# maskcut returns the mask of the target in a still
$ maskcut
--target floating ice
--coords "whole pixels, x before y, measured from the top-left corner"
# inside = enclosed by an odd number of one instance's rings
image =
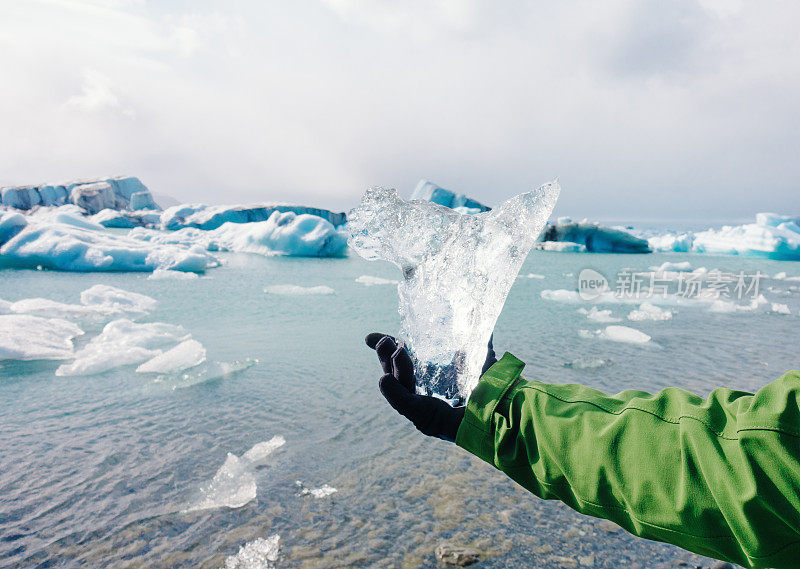
[[[141,364],[136,370],[138,373],[159,373],[166,374],[173,373],[192,368],[201,364],[206,360],[206,350],[201,343],[196,340],[189,339]]]
[[[118,319],[107,324],[99,335],[95,337],[85,346],[76,352],[74,361],[60,366],[56,371],[57,376],[91,375],[126,365],[140,364],[161,354],[164,346],[177,343],[190,338],[183,327],[162,323],[153,323],[137,324],[127,319]]]
[[[192,227],[188,227],[169,233],[138,228],[131,231],[128,236],[141,240],[164,244],[196,245],[210,251],[227,251],[275,255],[314,257],[341,257],[346,255],[346,235],[325,219],[314,215],[275,211],[264,221],[245,223],[226,222],[214,230],[204,230]]]
[[[6,305],[6,311],[10,313],[24,314],[52,318],[60,318],[72,320],[90,320],[95,321],[124,316],[134,318],[145,314],[155,308],[158,302],[148,296],[123,290],[112,286],[97,284],[82,292],[80,296],[82,304],[78,305],[59,302],[44,298],[35,298],[23,299]]]
[[[602,330],[597,330],[593,332],[586,330],[579,330],[579,336],[586,338],[591,338],[595,337],[606,340],[625,343],[642,344],[649,342],[652,337],[638,330],[625,326],[615,325],[611,325]]]
[[[6,314],[0,316],[0,360],[6,359],[21,360],[56,360],[67,359],[73,356],[73,344],[72,339],[84,333],[76,324],[62,319],[44,318],[28,315]]]
[[[188,388],[222,378],[227,378],[247,369],[258,363],[258,359],[246,358],[243,360],[238,360],[231,362],[206,362],[190,370],[184,371],[172,384],[172,390]],[[158,379],[163,381],[163,377]]]
[[[438,204],[458,211],[464,214],[474,214],[492,209],[479,202],[464,195],[443,188],[429,181],[423,179],[419,181],[411,197],[412,200],[423,200]]]
[[[640,307],[631,311],[627,316],[628,320],[635,321],[651,320],[656,321],[662,321],[672,319],[673,313],[669,310],[663,309],[649,302],[645,302],[640,305]]]
[[[309,287],[305,287],[297,285],[285,284],[287,285],[272,285],[264,288],[264,292],[269,294],[280,295],[298,296],[309,295],[325,295],[334,294],[335,290],[328,286],[322,285]]]
[[[367,275],[361,275],[355,279],[355,282],[362,284],[366,286],[381,285],[398,285],[400,281],[378,277]]]
[[[529,273],[525,275],[519,275],[518,278],[537,279],[544,279],[547,277],[544,275],[532,273]]]
[[[53,270],[76,271],[151,271],[157,268],[166,268],[185,271],[200,272],[217,264],[216,260],[205,251],[170,245],[151,244],[113,233],[99,226],[95,227],[85,226],[88,222],[67,214],[60,214],[61,218],[54,222],[41,220],[34,215],[28,218],[12,213],[0,213],[0,265],[30,268],[40,267]]]
[[[564,242],[552,241],[544,241],[536,244],[536,249],[545,251],[554,252],[582,253],[587,251],[586,246],[578,243],[565,241]]]
[[[298,496],[305,496],[309,495],[317,499],[321,499],[329,496],[337,492],[337,489],[324,483],[320,488],[316,488],[312,489],[306,488],[302,481],[298,480],[295,483],[299,488]]]
[[[449,398],[466,398],[477,383],[486,354],[486,346],[509,291],[524,260],[554,207],[560,187],[554,182],[510,199],[494,210],[473,215],[465,215],[428,201],[405,201],[398,196],[395,190],[376,188],[367,191],[360,205],[349,214],[350,245],[366,260],[388,260],[402,269],[403,280],[398,287],[401,322],[400,336],[408,345],[416,364],[420,389]]]
[[[784,260],[800,260],[800,229],[797,218],[769,213],[757,213],[755,223],[733,226],[724,226],[720,229],[709,229],[695,233],[670,233],[652,236],[647,240],[654,250],[716,254],[721,255],[736,255]]]
[[[585,315],[588,319],[600,322],[604,322],[608,323],[621,321],[621,318],[613,317],[611,311],[612,310],[598,310],[597,306],[592,306],[591,309],[579,308],[578,312]]]
[[[2,188],[2,205],[24,210],[28,210],[36,206],[59,206],[70,202],[96,213],[104,208],[127,209],[160,209],[143,183],[136,177],[120,176],[89,180],[80,180],[56,184],[48,184],[33,186],[22,186]]]
[[[675,262],[670,262],[669,261],[662,263],[659,267],[652,266],[649,268],[657,273],[674,272],[683,272],[692,271],[693,267],[689,261]]]
[[[279,557],[280,547],[280,536],[276,534],[265,538],[259,538],[247,543],[240,548],[237,554],[226,558],[224,569],[272,569]]]
[[[569,222],[550,225],[542,232],[541,239],[544,243],[564,242],[583,247],[585,251],[607,253],[650,253],[651,251],[647,241],[636,236],[623,229],[602,226],[596,223],[580,222]],[[557,250],[551,245],[542,247],[546,250]]]
[[[786,315],[790,315],[791,311],[787,304],[779,303],[771,303],[771,311],[776,314]]]
[[[178,230],[184,228],[194,228],[207,231],[216,229],[227,223],[241,224],[266,221],[275,213],[285,213],[289,212],[295,215],[311,215],[323,219],[335,227],[342,225],[347,221],[344,213],[314,207],[299,205],[276,203],[241,205],[220,205],[216,206],[196,203],[176,205],[165,210],[161,215],[161,228],[169,230]]]
[[[570,362],[564,363],[563,367],[580,370],[589,370],[596,369],[607,366],[611,364],[611,360],[606,359],[583,356]]]
[[[196,279],[199,277],[197,273],[179,271],[163,269],[156,269],[148,276],[148,280],[191,280]]]
[[[257,486],[255,478],[255,467],[261,463],[276,450],[285,444],[285,439],[281,436],[276,436],[269,440],[256,444],[240,458],[228,452],[225,462],[218,470],[209,484],[201,487],[202,499],[195,505],[191,506],[188,510],[197,510],[223,507],[240,508],[256,498]]]

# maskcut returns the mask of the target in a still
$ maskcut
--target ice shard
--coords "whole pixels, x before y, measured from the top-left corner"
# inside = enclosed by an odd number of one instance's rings
[[[394,189],[372,188],[365,193],[359,206],[348,214],[349,245],[364,259],[389,261],[401,268],[403,279],[398,286],[401,327],[399,336],[406,344],[415,362],[419,392],[436,395],[451,400],[464,400],[476,385],[486,356],[487,344],[510,289],[527,255],[543,228],[561,191],[556,180],[535,190],[515,196],[491,211],[470,215],[466,215],[428,201],[401,199]]]

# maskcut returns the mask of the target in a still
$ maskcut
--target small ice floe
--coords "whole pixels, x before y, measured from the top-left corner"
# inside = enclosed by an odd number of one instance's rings
[[[720,313],[724,314],[740,312],[753,312],[768,304],[767,300],[762,294],[757,297],[746,304],[740,304],[732,300],[720,299],[713,300],[709,306],[707,311],[714,313]]]
[[[163,375],[156,378],[157,382],[169,381],[173,390],[183,389],[209,382],[215,380],[230,377],[251,367],[260,361],[253,358],[246,358],[243,360],[236,360],[232,362],[205,362],[195,367],[185,370],[179,374]]]
[[[544,275],[532,273],[529,273],[525,275],[519,275],[518,278],[535,279],[544,279],[547,277]]]
[[[671,319],[674,316],[671,310],[663,309],[649,302],[645,302],[640,305],[640,307],[631,311],[627,316],[628,320],[635,321],[653,320],[654,321],[662,321]]]
[[[29,298],[6,304],[6,312],[52,318],[99,321],[125,316],[129,318],[136,318],[146,314],[157,306],[157,301],[149,296],[131,292],[111,286],[97,284],[83,291],[80,296],[81,304],[72,304],[55,301],[44,298]]]
[[[193,280],[200,277],[197,273],[163,269],[156,269],[146,278],[149,280]]]
[[[206,350],[202,344],[196,340],[192,339],[188,339],[174,347],[156,356],[142,364],[135,370],[139,373],[160,373],[165,374],[174,373],[195,367],[206,361]]]
[[[247,543],[241,547],[236,555],[228,556],[225,561],[225,566],[219,569],[272,569],[279,558],[280,548],[280,536],[276,534],[265,538],[259,538]]]
[[[2,314],[0,318],[0,360],[6,359],[17,360],[59,360],[71,358],[74,354],[74,347],[72,339],[84,333],[76,324],[63,319],[47,318],[22,314]]]
[[[624,343],[641,344],[647,343],[651,340],[650,336],[638,330],[626,326],[616,325],[611,325],[602,330],[588,331],[590,330],[579,330],[579,335],[584,338],[598,338],[611,341]]]
[[[668,261],[663,263],[659,267],[654,266],[648,267],[653,271],[657,273],[674,272],[688,272],[693,270],[692,264],[688,261],[676,262],[670,262]]]
[[[56,371],[57,376],[91,375],[126,365],[141,364],[161,354],[163,346],[189,340],[189,335],[183,327],[158,322],[138,324],[126,319],[118,319],[107,324],[99,335],[95,337],[85,346],[74,354],[74,361],[60,366]]]
[[[337,489],[324,483],[321,487],[312,489],[306,488],[302,481],[298,480],[294,483],[299,489],[297,496],[305,496],[309,495],[317,499],[325,498],[337,492]]]
[[[570,362],[564,363],[562,367],[579,370],[590,370],[608,366],[612,363],[610,359],[605,359],[593,357],[582,356]]]
[[[395,280],[378,277],[367,275],[361,275],[355,279],[355,282],[362,284],[366,286],[381,285],[394,285],[399,284],[399,281]]]
[[[622,318],[612,317],[612,310],[598,310],[597,306],[593,306],[588,310],[585,308],[579,308],[578,312],[585,315],[588,319],[600,322],[610,323],[613,322],[620,322]]]
[[[283,285],[272,285],[264,288],[264,292],[268,294],[296,296],[303,295],[327,295],[335,293],[334,289],[328,286],[323,285],[307,287],[289,284]]]
[[[257,492],[257,485],[255,477],[255,468],[264,462],[268,456],[285,444],[285,439],[278,435],[267,441],[258,443],[240,457],[229,452],[225,461],[208,484],[200,488],[201,498],[187,509],[190,511],[217,508],[221,507],[238,508],[243,506],[255,499]]]
[[[776,314],[787,315],[791,315],[791,311],[787,304],[777,303],[771,303],[771,312]]]

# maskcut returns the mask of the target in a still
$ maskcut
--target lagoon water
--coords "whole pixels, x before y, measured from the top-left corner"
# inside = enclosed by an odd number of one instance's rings
[[[388,407],[376,388],[380,367],[362,340],[368,331],[396,331],[399,324],[395,286],[355,282],[360,275],[399,279],[394,266],[357,259],[304,259],[221,253],[225,265],[193,280],[148,280],[144,274],[77,274],[24,270],[0,271],[0,298],[8,300],[37,297],[75,303],[81,291],[99,282],[156,298],[160,306],[142,320],[181,324],[206,347],[209,361],[241,364],[240,370],[205,381],[137,374],[132,366],[93,376],[55,377],[56,362],[0,362],[0,567],[221,567],[247,543],[280,534],[281,552],[276,567],[435,567],[434,547],[442,541],[475,547],[486,554],[480,567],[669,567],[683,560],[709,566],[711,562],[670,546],[636,539],[607,524],[577,514],[557,503],[537,500],[498,472],[450,444],[423,437]],[[575,289],[578,271],[591,267],[611,278],[624,266],[642,270],[665,261],[681,261],[725,271],[800,276],[800,263],[697,255],[597,255],[532,252],[521,271],[545,277],[517,279],[495,330],[495,348],[510,351],[527,362],[525,376],[551,382],[581,382],[611,393],[630,388],[653,390],[676,385],[704,395],[717,386],[754,390],[800,364],[800,281],[763,279],[761,286],[769,301],[788,305],[791,315],[776,314],[769,308],[718,314],[699,306],[667,307],[675,313],[670,320],[625,321],[633,305],[613,304],[597,306],[653,338],[645,344],[612,342],[592,334],[606,325],[577,312],[582,305],[542,299],[541,290]],[[234,465],[241,505],[210,507],[208,489],[223,464]],[[252,448],[278,435],[286,444]],[[310,295],[296,287],[330,287]],[[328,485],[338,491],[305,492]],[[98,329],[87,331],[79,346]]]

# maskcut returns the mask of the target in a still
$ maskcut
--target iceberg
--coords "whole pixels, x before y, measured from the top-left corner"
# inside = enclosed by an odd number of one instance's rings
[[[347,251],[347,238],[345,233],[336,229],[333,225],[324,219],[313,215],[274,211],[266,221],[239,223],[227,222],[214,230],[204,230],[192,227],[188,227],[168,233],[140,228],[134,228],[128,236],[143,241],[165,244],[196,245],[210,251],[225,251],[255,253],[265,255],[278,255],[312,257],[344,257]]]
[[[125,228],[127,229],[137,227],[156,227],[160,226],[160,214],[148,210],[126,211],[121,211],[110,209],[104,209],[91,217],[92,222],[107,228]]]
[[[66,320],[55,318],[45,318],[37,316],[22,314],[2,314],[0,318],[0,360],[60,360],[67,359],[73,356],[74,345],[72,339],[84,333],[77,325]]]
[[[144,243],[140,240],[113,233],[90,221],[64,212],[47,212],[52,218],[43,218],[37,215],[23,216],[17,213],[0,212],[0,266],[85,272],[90,271],[152,271],[158,268],[195,272],[203,272],[206,268],[217,266],[217,260],[202,249]]]
[[[459,211],[459,213],[470,214],[480,213],[485,211],[489,211],[491,208],[481,203],[462,194],[456,193],[441,187],[429,181],[423,179],[418,182],[411,196],[411,200],[422,200],[431,202],[452,209]]]
[[[379,277],[368,275],[361,275],[355,279],[355,283],[356,282],[365,286],[386,285],[395,285],[399,284],[399,281],[391,279],[387,279]]]
[[[373,188],[366,192],[360,205],[349,213],[350,246],[366,260],[386,260],[401,268],[403,281],[398,285],[401,326],[400,337],[406,344],[414,360],[419,391],[453,399],[465,399],[477,383],[486,355],[486,347],[506,298],[523,262],[555,205],[560,189],[556,181],[512,198],[493,210],[468,216],[430,201],[401,199],[393,189]]]
[[[272,217],[274,213],[292,213],[296,215],[309,215],[323,219],[336,228],[346,223],[346,215],[341,212],[334,212],[325,209],[299,205],[280,203],[270,203],[246,205],[223,205],[215,206],[206,204],[194,203],[174,206],[166,209],[161,215],[160,222],[163,229],[172,231],[184,228],[194,228],[208,231],[219,228],[226,223],[240,224],[266,221]]]
[[[139,210],[151,209],[160,210],[147,187],[137,177],[118,176],[87,180],[80,180],[58,184],[51,184],[8,187],[0,189],[0,204],[12,208],[23,210],[29,210],[38,206],[59,206],[71,203],[81,207],[90,213],[94,214],[105,208]]]
[[[648,242],[654,250],[664,252],[689,252],[702,254],[727,255],[734,255],[782,260],[800,260],[800,218],[772,213],[757,213],[755,223],[734,226],[726,225],[719,229],[710,228],[696,233],[688,232],[679,233],[673,232],[648,237]]]
[[[605,227],[596,223],[580,222],[570,222],[564,223],[558,223],[548,226],[542,234],[540,240],[544,242],[564,242],[585,247],[585,251],[589,252],[610,253],[650,253],[651,251],[647,241],[621,229]],[[544,250],[555,250],[551,248]]]

